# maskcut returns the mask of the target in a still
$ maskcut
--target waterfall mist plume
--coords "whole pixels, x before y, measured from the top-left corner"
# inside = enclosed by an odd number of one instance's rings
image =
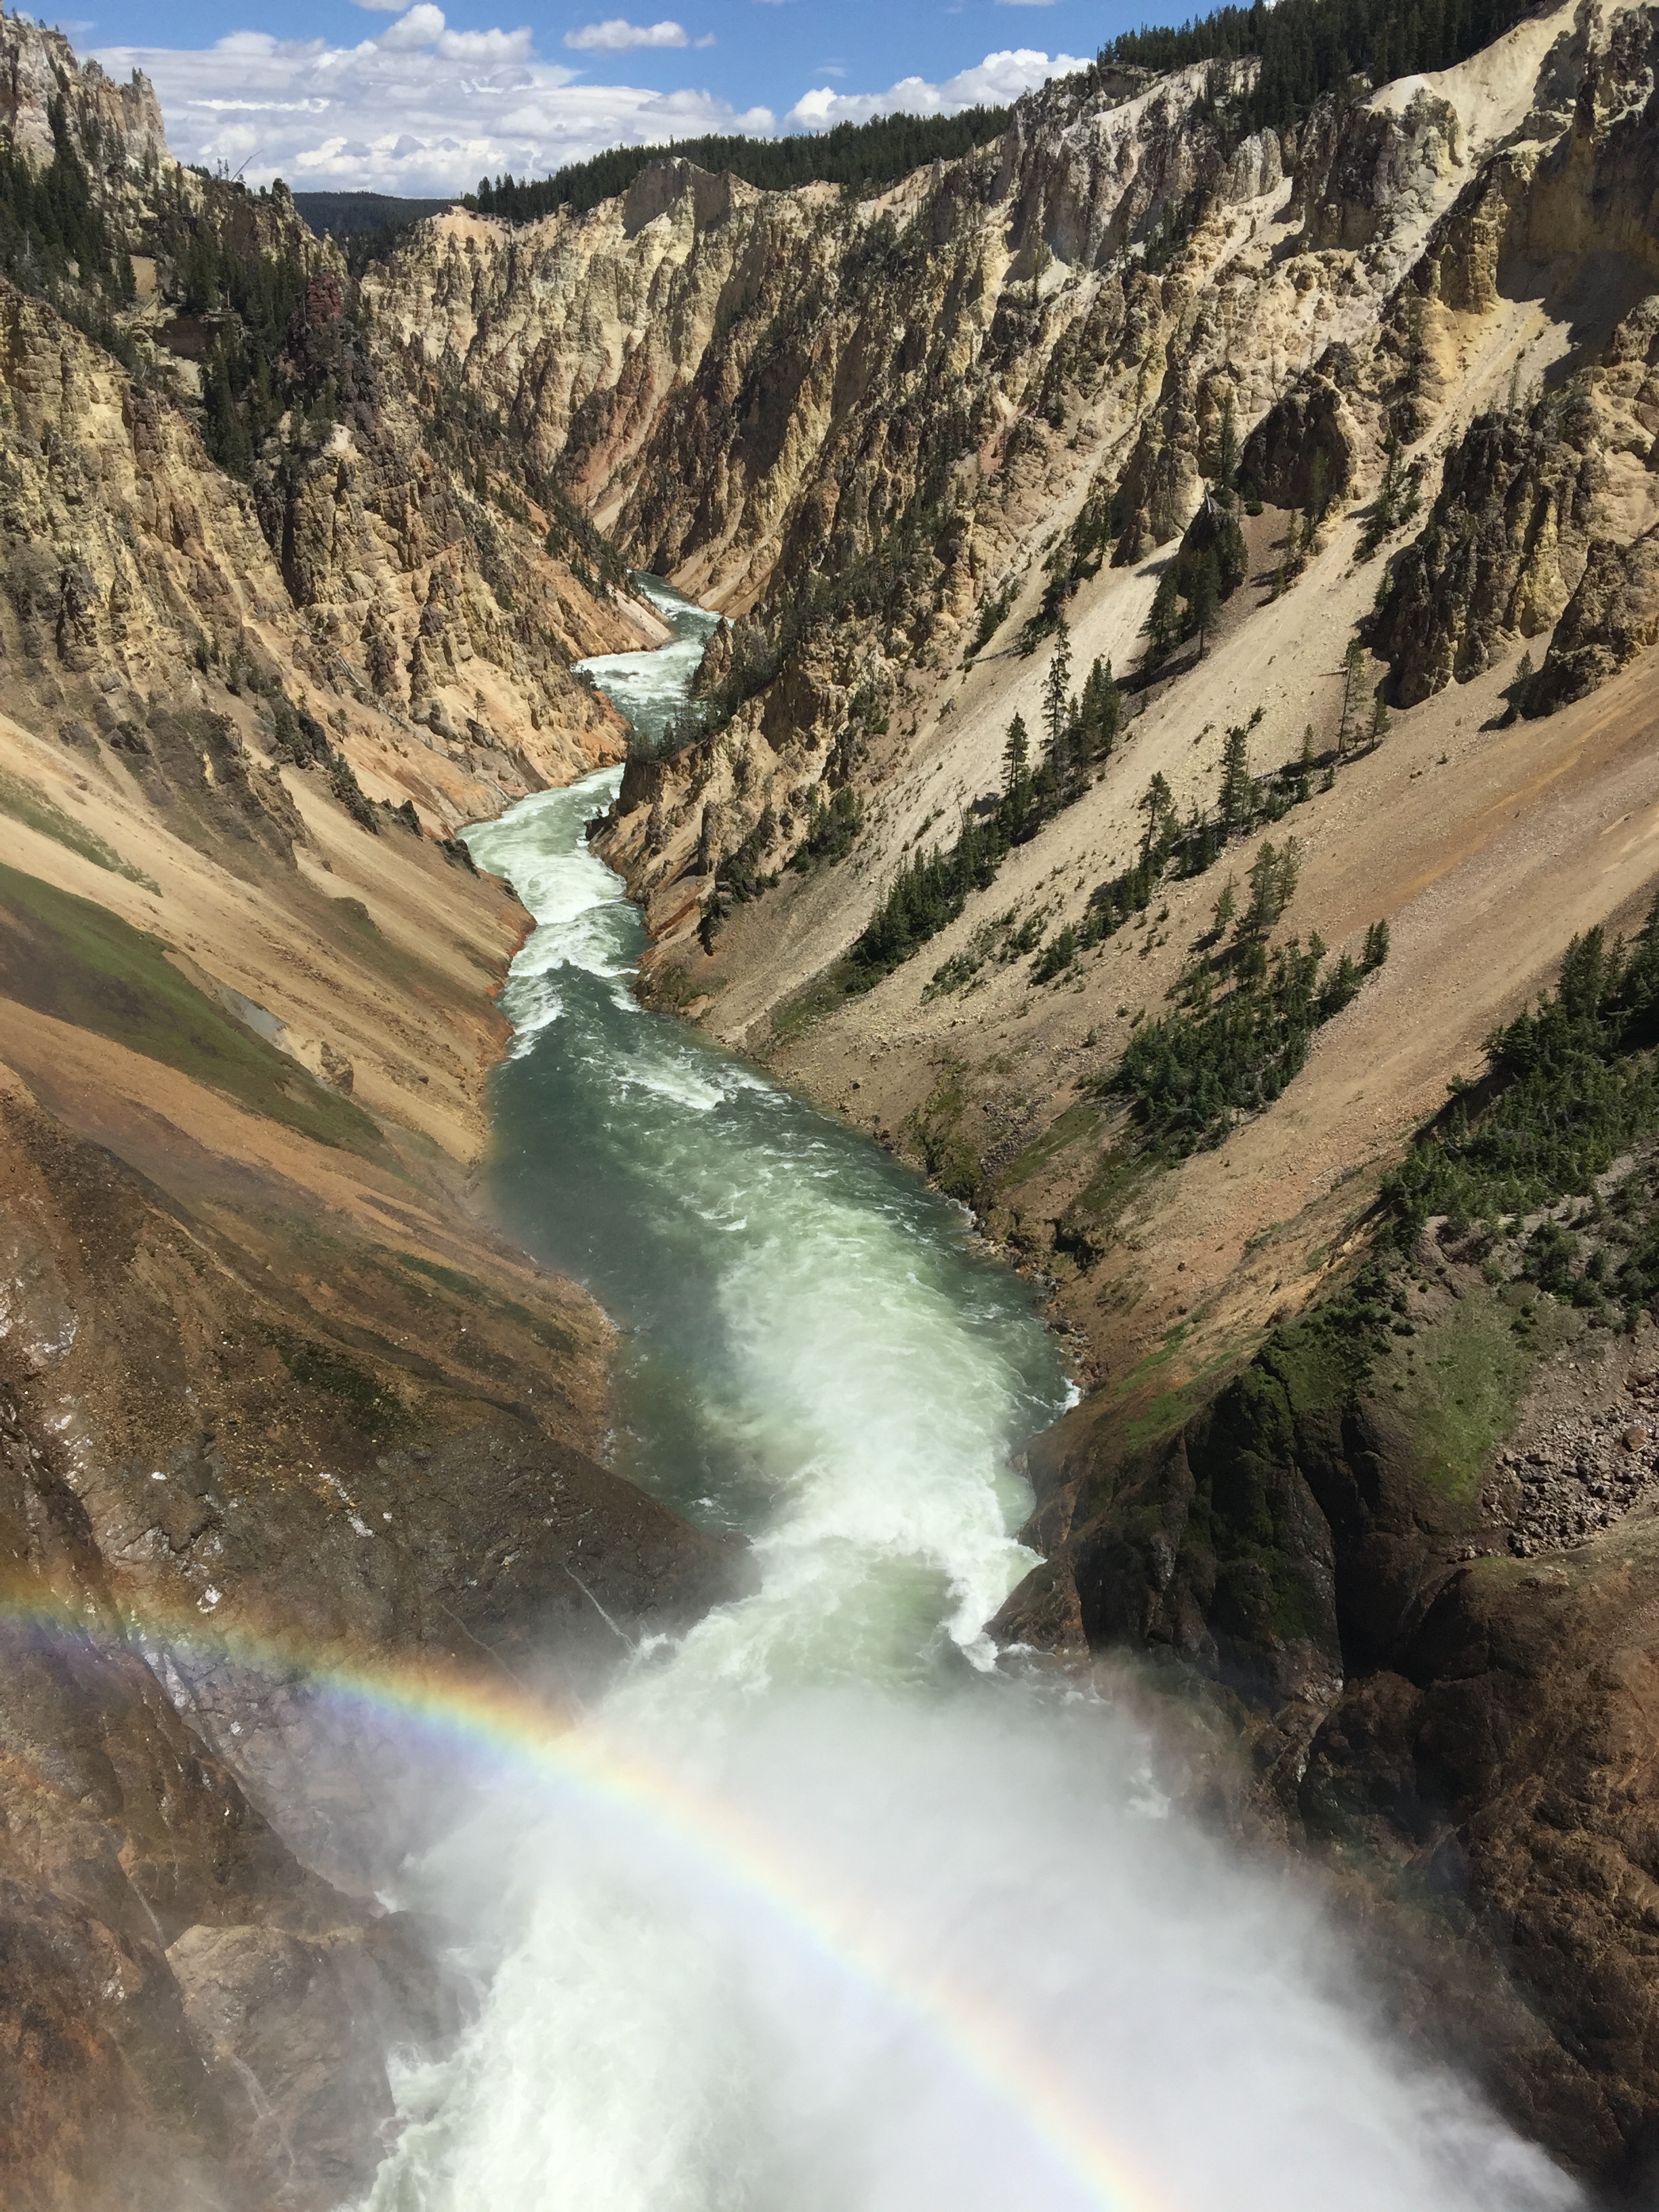
[[[1253,1869],[1164,1802],[1138,1727],[1096,1701],[981,1677],[927,1698],[847,1688],[723,1702],[688,1730],[648,1663],[614,1696],[588,1736],[597,1784],[529,1775],[501,1784],[415,1876],[412,1898],[461,1921],[486,1997],[456,2053],[402,2077],[405,2130],[370,2200],[374,2212],[453,2212],[483,2204],[562,2203],[600,2212],[1005,2212],[1011,2206],[1253,2212],[1342,2203],[1348,2212],[1566,2212],[1576,2189],[1450,2075],[1391,2043],[1366,1995],[1360,1966],[1292,1875]]]

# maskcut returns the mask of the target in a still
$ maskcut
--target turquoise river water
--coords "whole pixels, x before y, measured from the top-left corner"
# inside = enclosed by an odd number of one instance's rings
[[[1136,1729],[1107,1696],[997,1652],[983,1626],[1032,1559],[1015,1536],[1029,1505],[1020,1448],[1067,1402],[1066,1376],[1023,1286],[976,1251],[969,1220],[878,1151],[683,1024],[641,1011],[629,980],[643,941],[639,917],[584,836],[618,781],[609,770],[527,800],[469,835],[478,863],[510,878],[538,924],[514,964],[506,1001],[517,1039],[494,1089],[497,1213],[530,1251],[587,1283],[625,1332],[616,1464],[692,1517],[751,1538],[759,1586],[673,1642],[642,1652],[582,1722],[562,1773],[506,1775],[407,1881],[407,1900],[443,1911],[479,1994],[476,2017],[453,2055],[402,2070],[402,2124],[369,2201],[374,2212],[1204,2212],[1565,2208],[1576,2193],[1452,2080],[1392,2045],[1374,2021],[1362,1970],[1286,1876],[1250,1869],[1170,1809]],[[713,619],[647,579],[678,635],[660,653],[609,657],[591,672],[639,726],[655,732],[674,717]]]

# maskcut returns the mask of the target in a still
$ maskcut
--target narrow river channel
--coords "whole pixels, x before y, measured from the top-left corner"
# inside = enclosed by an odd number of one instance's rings
[[[402,2075],[403,2128],[369,2201],[380,2212],[1410,2212],[1571,2205],[1575,2192],[1449,2080],[1389,2044],[1370,2014],[1361,1973],[1285,1875],[1250,1869],[1170,1811],[1134,1727],[1105,1697],[996,1652],[982,1626],[1032,1561],[1014,1536],[1029,1505],[1019,1449],[1066,1401],[1061,1364],[1022,1286],[976,1251],[967,1220],[878,1152],[684,1026],[640,1010],[629,980],[644,939],[639,918],[584,836],[618,781],[610,770],[526,801],[469,836],[479,864],[509,878],[538,922],[507,987],[516,1043],[494,1087],[497,1215],[529,1250],[588,1284],[626,1333],[616,1463],[690,1516],[752,1539],[759,1585],[674,1643],[641,1652],[582,1723],[568,1771],[507,1778],[410,1880],[408,1900],[446,1913],[481,1993],[477,2018],[452,2057]],[[663,652],[593,663],[594,679],[653,735],[676,715],[712,619],[650,580],[678,635]]]

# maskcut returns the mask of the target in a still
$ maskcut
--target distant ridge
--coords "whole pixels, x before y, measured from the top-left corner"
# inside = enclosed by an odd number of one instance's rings
[[[429,216],[442,213],[456,204],[454,198],[405,198],[362,191],[335,192],[302,191],[293,194],[295,207],[313,232],[340,236],[409,224]]]

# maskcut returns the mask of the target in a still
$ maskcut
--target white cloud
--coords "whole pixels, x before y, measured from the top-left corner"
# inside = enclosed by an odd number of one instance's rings
[[[713,132],[770,137],[778,125],[766,107],[739,111],[709,94],[581,82],[575,67],[541,60],[528,29],[450,30],[433,0],[418,0],[394,21],[353,46],[331,46],[325,40],[283,40],[261,31],[234,31],[207,49],[105,47],[95,58],[121,81],[136,67],[151,77],[161,103],[171,149],[182,160],[213,167],[222,162],[256,185],[280,174],[295,189],[372,189],[417,197],[471,191],[483,174],[541,175],[617,144],[651,144]]]
[[[230,33],[216,42],[216,52],[231,58],[244,57],[263,58],[276,54],[278,42],[271,33],[252,31]]]
[[[380,51],[389,52],[413,51],[434,45],[445,30],[445,19],[442,10],[429,0],[420,0],[374,41]]]
[[[442,58],[476,64],[493,64],[529,62],[533,52],[532,32],[526,26],[510,32],[495,28],[477,32],[445,31],[436,42],[436,51]]]
[[[638,48],[681,48],[690,44],[687,33],[678,22],[665,20],[649,26],[636,26],[620,17],[586,26],[564,34],[563,44],[569,48],[583,51],[618,52]]]
[[[1024,6],[1044,7],[1054,4],[1054,0],[995,0],[995,4],[1004,6]]]
[[[451,30],[434,0],[417,0],[370,37],[349,46],[279,39],[264,31],[233,30],[208,49],[105,47],[95,57],[118,81],[138,67],[156,84],[173,150],[184,161],[241,172],[254,185],[281,174],[295,190],[356,188],[422,196],[470,191],[482,174],[541,175],[615,145],[657,143],[712,132],[771,137],[781,126],[765,106],[740,112],[704,90],[670,91],[584,82],[575,66],[542,60],[528,29]],[[898,110],[928,115],[1009,100],[1048,77],[1085,66],[1074,58],[1023,49],[988,54],[980,64],[936,83],[912,76],[879,94],[845,94],[823,86],[804,94],[782,127],[813,131]]]
[[[988,54],[981,63],[937,84],[915,76],[901,81],[883,94],[843,94],[826,86],[805,92],[783,120],[785,131],[820,131],[847,121],[862,122],[884,113],[950,114],[975,105],[1003,106],[1051,77],[1076,72],[1087,65],[1083,59],[1064,54],[1049,55],[1035,50],[1018,49]]]

